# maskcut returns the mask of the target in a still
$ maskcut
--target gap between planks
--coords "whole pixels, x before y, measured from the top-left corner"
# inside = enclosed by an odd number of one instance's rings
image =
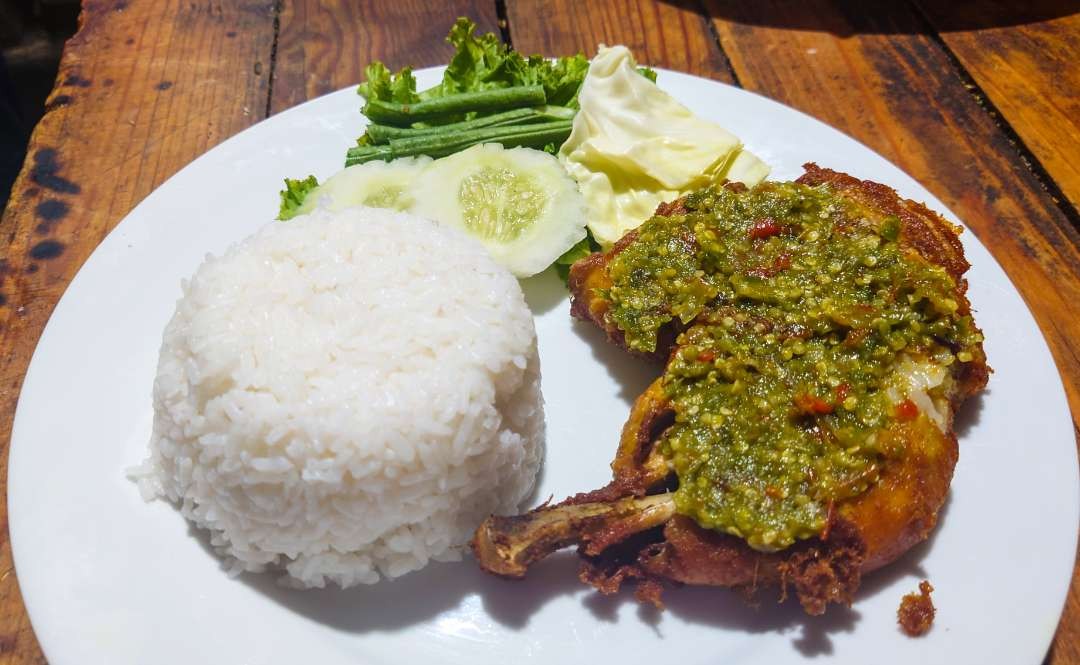
[[[731,78],[733,84],[740,89],[744,89],[739,76],[729,56],[723,46],[718,32],[714,23],[709,15],[707,10],[703,4],[698,0],[695,4],[699,13],[704,19],[710,35],[715,43],[724,65]]]
[[[509,23],[506,5],[506,0],[495,0],[495,10],[500,31],[500,40],[511,48],[513,48],[512,36]]]
[[[1011,124],[1003,115],[941,36],[934,28],[918,3],[907,0],[909,6],[921,24],[924,32],[942,51],[960,82],[983,111],[989,115],[993,123],[1013,147],[1020,160],[1074,228],[1080,231],[1080,212],[1071,204],[1049,172]],[[280,18],[283,7],[283,0],[277,0],[273,7],[273,35],[270,54],[267,96],[264,118],[270,116],[271,112],[280,34]],[[703,4],[699,1],[693,3],[696,12],[705,19],[710,35],[735,86],[743,88],[738,74],[722,44],[714,22]],[[500,40],[513,48],[512,33],[507,14],[506,0],[494,0],[494,6],[500,32]]]
[[[1049,172],[1011,124],[999,110],[934,27],[917,2],[906,0],[921,25],[924,32],[942,51],[960,82],[981,109],[988,114],[993,123],[1013,147],[1020,160],[1074,228],[1080,232],[1080,212],[1071,203]],[[694,4],[705,19],[710,33],[735,85],[742,88],[737,72],[722,44],[711,16],[700,0]]]
[[[927,35],[942,51],[950,63],[961,83],[981,109],[989,115],[994,124],[1014,148],[1020,160],[1074,228],[1080,232],[1080,212],[1071,203],[1049,172],[1011,124],[996,106],[939,33],[933,26],[929,18],[918,3],[911,0],[906,1],[922,25]]]
[[[283,0],[275,0],[272,11],[273,18],[272,25],[272,39],[268,70],[267,89],[267,96],[264,114],[264,119],[269,118],[271,114],[273,95],[274,82],[276,71],[279,38],[280,34],[280,18],[283,7]]]

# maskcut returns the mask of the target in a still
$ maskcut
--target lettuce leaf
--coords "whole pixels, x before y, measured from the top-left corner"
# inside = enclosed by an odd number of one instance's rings
[[[554,263],[555,268],[558,275],[565,285],[568,283],[569,274],[571,265],[580,259],[600,250],[600,246],[592,236],[591,232],[587,230],[586,237],[573,246],[557,259]]]
[[[511,86],[518,75],[520,56],[507,48],[493,32],[476,37],[476,24],[466,18],[459,18],[451,29],[446,41],[453,45],[456,51],[448,64],[441,84],[424,92],[424,98],[437,97],[456,93]]]
[[[359,85],[358,93],[365,98],[402,103],[408,103],[458,93],[525,85],[543,85],[548,105],[576,107],[576,97],[588,70],[589,62],[582,53],[552,61],[537,55],[526,57],[511,49],[494,33],[476,34],[476,24],[467,18],[458,18],[446,39],[456,49],[440,84],[418,93],[411,70],[407,66],[394,75],[382,62],[373,62],[365,68],[365,81]]]
[[[365,67],[365,80],[359,85],[358,93],[366,99],[376,99],[399,103],[412,103],[420,100],[416,92],[416,82],[409,67],[402,68],[398,73],[394,74],[381,62],[376,61]]]
[[[285,179],[285,189],[280,191],[280,203],[278,220],[283,221],[290,219],[300,213],[300,209],[309,193],[320,185],[313,174],[304,179]]]

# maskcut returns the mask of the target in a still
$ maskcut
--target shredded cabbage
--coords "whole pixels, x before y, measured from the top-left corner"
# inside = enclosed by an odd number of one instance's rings
[[[753,185],[765,178],[770,169],[756,157],[743,149],[740,139],[716,124],[698,117],[640,73],[631,53],[625,46],[601,47],[589,69],[578,98],[580,109],[573,122],[573,131],[559,152],[561,161],[579,185],[588,205],[588,228],[601,246],[609,246],[652,215],[659,203],[671,200],[686,192],[726,178]]]

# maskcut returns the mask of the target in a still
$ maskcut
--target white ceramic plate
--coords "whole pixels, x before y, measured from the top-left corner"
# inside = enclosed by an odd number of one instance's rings
[[[866,579],[852,610],[834,608],[824,618],[805,618],[795,603],[752,610],[727,590],[685,588],[668,592],[663,614],[638,605],[629,593],[606,599],[578,584],[572,556],[558,556],[537,566],[524,583],[505,582],[482,575],[472,562],[438,564],[390,583],[346,591],[292,591],[277,587],[268,575],[229,579],[204,542],[169,504],[145,504],[124,469],[143,460],[151,426],[151,388],[162,331],[185,279],[207,253],[218,253],[274,217],[283,176],[329,175],[340,168],[346,147],[361,133],[360,99],[346,89],[291,109],[237,135],[190,164],[144,200],[100,245],[71,284],[40,339],[24,384],[15,420],[9,471],[10,530],[19,581],[38,639],[54,665],[97,663],[442,663],[611,662],[747,663],[844,662],[1039,663],[1055,630],[1071,574],[1078,525],[1077,457],[1069,415],[1059,377],[1035,322],[1001,269],[971,234],[964,234],[973,304],[994,372],[988,392],[960,413],[961,455],[949,501],[936,534],[893,566]],[[549,424],[546,464],[538,497],[562,496],[603,485],[629,403],[649,380],[649,370],[604,342],[596,329],[570,320],[564,289],[547,273],[524,284],[536,316]],[[661,71],[659,83],[698,113],[730,128],[783,179],[795,177],[808,160],[884,183],[943,212],[945,207],[907,175],[862,145],[805,115],[745,91],[679,73]],[[906,639],[896,628],[896,607],[923,577],[933,581],[939,614],[929,636]],[[440,70],[418,72],[420,86],[435,84]]]

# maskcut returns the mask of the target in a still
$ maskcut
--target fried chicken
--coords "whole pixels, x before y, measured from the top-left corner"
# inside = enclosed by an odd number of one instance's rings
[[[919,584],[917,593],[906,594],[902,599],[897,612],[898,623],[905,634],[911,637],[918,637],[926,634],[931,629],[936,613],[931,596],[934,589],[928,580],[924,580]]]
[[[522,577],[532,563],[560,548],[577,545],[583,560],[581,579],[606,594],[635,581],[639,598],[659,604],[662,582],[734,587],[750,592],[768,586],[796,594],[808,614],[822,614],[829,603],[850,604],[863,574],[890,563],[931,532],[947,494],[959,451],[951,420],[959,403],[983,390],[990,372],[966,296],[965,261],[956,228],[918,202],[900,199],[889,187],[809,164],[796,183],[764,183],[751,190],[735,183],[660,205],[655,216],[605,252],[580,259],[571,270],[572,315],[596,323],[614,343],[637,355],[666,363],[664,373],[636,401],[621,435],[610,485],[516,516],[492,516],[478,528],[471,546],[482,568],[504,577]]]

